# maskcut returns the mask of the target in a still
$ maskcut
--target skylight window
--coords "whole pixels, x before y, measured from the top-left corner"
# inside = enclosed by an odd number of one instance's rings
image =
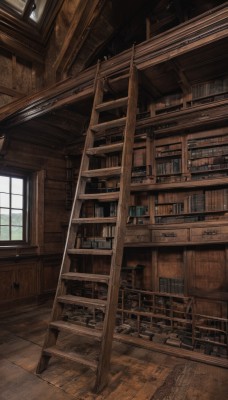
[[[22,14],[25,8],[26,4],[28,0],[4,0],[5,4],[9,6],[19,13]]]
[[[29,18],[36,23],[38,23],[40,20],[42,16],[47,0],[35,0],[34,2],[34,6]]]
[[[37,24],[39,23],[44,13],[45,7],[47,3],[47,0],[0,0],[0,8],[2,4],[9,12],[10,10],[15,13],[19,14],[20,17],[25,20],[36,23]]]

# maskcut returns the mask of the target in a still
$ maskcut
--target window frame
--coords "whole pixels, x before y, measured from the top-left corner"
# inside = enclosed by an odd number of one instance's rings
[[[1,171],[0,176],[11,178],[18,178],[23,180],[23,199],[22,218],[23,224],[22,228],[23,236],[21,240],[15,240],[11,239],[7,240],[0,240],[0,247],[11,246],[18,246],[29,245],[30,228],[31,220],[31,196],[32,190],[31,179],[31,175],[25,172],[5,171]],[[12,227],[11,218],[11,211],[10,216],[9,226]],[[9,209],[12,210],[11,203]],[[12,194],[10,187],[10,195]]]

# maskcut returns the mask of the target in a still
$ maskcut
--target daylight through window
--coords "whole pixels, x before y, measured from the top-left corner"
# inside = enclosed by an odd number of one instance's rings
[[[26,188],[26,179],[20,177],[16,177],[6,176],[0,175],[0,241],[24,241],[26,238],[26,222],[25,218]]]

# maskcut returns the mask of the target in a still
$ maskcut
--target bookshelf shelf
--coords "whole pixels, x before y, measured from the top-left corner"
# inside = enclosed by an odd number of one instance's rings
[[[227,318],[219,325],[219,317],[226,317],[228,307],[226,291],[227,284],[228,234],[228,128],[224,125],[209,124],[207,114],[215,112],[215,122],[224,106],[224,100],[220,101],[222,108],[213,108],[211,103],[198,105],[196,101],[207,100],[210,96],[192,97],[190,92],[185,103],[186,110],[183,112],[183,98],[173,98],[174,104],[167,103],[150,105],[151,116],[147,111],[138,122],[133,151],[131,192],[126,234],[124,241],[124,252],[125,262],[122,266],[125,285],[120,291],[117,319],[117,333],[125,331],[133,338],[143,338],[151,341],[162,340],[166,346],[182,347],[196,352],[216,355],[221,358],[227,357]],[[97,196],[93,200],[94,205],[88,211],[90,215],[100,219],[115,217],[115,211],[110,212],[102,204],[99,195],[118,192],[119,188],[116,179],[102,179],[91,181],[91,190],[97,192]],[[86,244],[95,248],[111,250],[113,233],[97,231],[90,235],[80,235]],[[106,167],[107,159],[111,168],[119,164],[115,152],[112,157],[105,155],[99,156],[97,161]],[[110,134],[108,140],[110,152],[114,142],[121,153],[121,134]],[[206,126],[191,124],[192,114],[206,122]],[[133,267],[138,264],[143,264],[144,268],[137,272]],[[211,313],[210,319],[217,321],[207,323],[206,313]],[[93,267],[99,272],[99,266],[92,260]],[[215,99],[227,94],[226,90],[223,94],[215,94]],[[102,139],[100,143],[102,155],[102,146],[108,146]],[[140,272],[136,279],[131,276]]]

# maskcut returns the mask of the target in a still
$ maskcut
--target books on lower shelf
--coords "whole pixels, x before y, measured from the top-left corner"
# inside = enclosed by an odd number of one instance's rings
[[[184,281],[183,279],[171,278],[159,278],[159,292],[166,293],[179,294],[183,294],[184,292]]]

